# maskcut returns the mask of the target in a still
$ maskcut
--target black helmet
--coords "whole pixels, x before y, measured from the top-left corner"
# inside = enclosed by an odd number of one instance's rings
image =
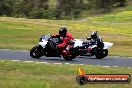
[[[62,27],[59,29],[59,33],[60,35],[65,37],[67,32],[67,28],[66,27]]]
[[[97,31],[93,31],[91,34],[91,38],[95,39],[99,36],[98,35]]]

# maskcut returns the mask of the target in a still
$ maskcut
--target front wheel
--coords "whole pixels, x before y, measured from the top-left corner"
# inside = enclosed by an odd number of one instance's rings
[[[41,51],[41,50],[38,46],[34,46],[30,51],[30,56],[34,58],[40,58],[42,56]]]

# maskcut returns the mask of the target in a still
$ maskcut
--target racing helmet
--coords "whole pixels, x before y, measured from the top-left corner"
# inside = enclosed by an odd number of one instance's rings
[[[99,36],[98,35],[97,31],[93,31],[91,34],[91,38],[94,39],[95,39]]]
[[[61,27],[59,30],[59,34],[64,37],[66,36],[67,32],[67,28],[65,27]]]

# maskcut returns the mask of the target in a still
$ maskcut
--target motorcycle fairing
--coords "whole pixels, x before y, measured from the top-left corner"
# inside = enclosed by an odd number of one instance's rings
[[[75,39],[74,42],[75,42],[74,47],[82,46],[83,42],[83,40],[77,39]],[[113,47],[113,43],[108,42],[104,42],[103,41],[104,45],[103,49],[107,49],[111,47],[112,45]],[[39,42],[39,46],[40,44],[42,47],[46,47],[44,46],[46,45],[48,41],[44,40],[41,41],[43,42]]]
[[[83,45],[83,40],[79,39],[75,39],[74,43],[75,41],[74,47],[83,46],[82,43]],[[113,47],[113,43],[108,42],[104,42],[103,41],[104,45],[103,49],[107,49],[111,47],[112,45]],[[96,47],[96,45],[94,45],[90,48]]]

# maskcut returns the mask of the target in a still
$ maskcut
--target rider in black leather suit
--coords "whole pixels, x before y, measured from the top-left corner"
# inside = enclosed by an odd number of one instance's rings
[[[102,49],[104,46],[103,40],[99,37],[97,31],[93,31],[91,34],[91,37],[86,39],[91,41],[89,43],[92,45],[97,45],[97,49],[98,48]]]

